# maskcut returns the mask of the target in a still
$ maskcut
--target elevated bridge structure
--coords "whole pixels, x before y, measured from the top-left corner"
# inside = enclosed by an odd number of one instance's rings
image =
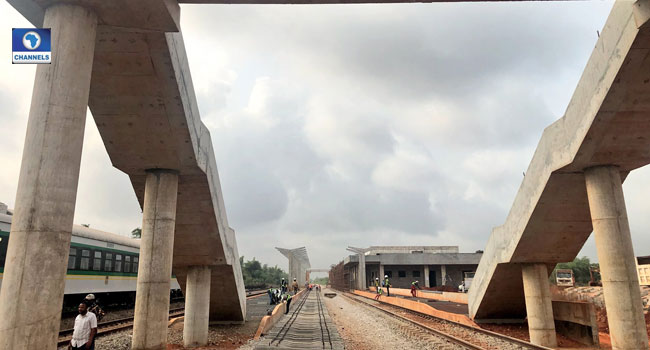
[[[302,247],[290,249],[276,247],[276,249],[286,257],[288,258],[288,268],[289,280],[291,281],[295,278],[301,286],[305,281],[301,279],[306,277],[308,269],[311,267],[309,259],[306,248]],[[306,281],[309,281],[307,278]]]
[[[322,269],[310,268],[306,270],[306,274],[305,278],[307,282],[310,282],[311,280],[310,276],[312,272],[316,272],[329,273],[330,269]]]
[[[643,319],[642,307],[630,233],[622,187],[622,182],[629,172],[650,163],[650,6],[650,2],[623,0],[615,3],[563,117],[545,129],[505,223],[493,230],[469,292],[469,314],[477,320],[528,318],[532,343],[553,347],[556,343],[548,280],[549,275],[556,263],[573,261],[593,230],[595,236],[613,349],[648,349],[648,340]]]

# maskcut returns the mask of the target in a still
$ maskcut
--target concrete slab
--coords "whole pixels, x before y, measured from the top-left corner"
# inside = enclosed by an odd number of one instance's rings
[[[547,263],[550,272],[556,263],[573,260],[592,231],[592,226],[583,172],[584,168],[609,164],[619,166],[623,179],[629,171],[650,163],[650,31],[648,24],[648,1],[633,2],[625,0],[615,4],[580,80],[564,116],[545,130],[524,178],[505,223],[493,230],[469,292],[470,315],[476,319],[499,318],[521,318],[525,316],[524,298],[521,277],[521,263]]]

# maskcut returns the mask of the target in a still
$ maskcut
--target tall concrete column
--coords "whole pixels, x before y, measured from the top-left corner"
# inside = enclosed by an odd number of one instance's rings
[[[382,280],[383,280],[385,275],[384,266],[383,264],[379,264],[379,279]]]
[[[615,166],[600,166],[585,170],[586,187],[587,191],[603,285],[603,290],[609,325],[612,348],[616,350],[623,349],[648,349],[648,337],[646,332],[637,272],[619,169]]]
[[[549,347],[557,347],[557,343],[553,312],[549,285],[547,268],[545,264],[524,264],[522,268],[523,283],[528,322],[530,341],[534,344]]]
[[[430,266],[426,265],[424,267],[424,277],[425,287],[430,287],[431,285],[429,275],[429,267]]]
[[[97,22],[96,14],[84,8],[70,5],[56,5],[46,9],[43,26],[52,29],[52,64],[37,65],[18,186],[0,298],[0,350],[26,349],[56,349],[64,290],[67,263],[76,198],[95,42]]]
[[[183,337],[185,347],[207,346],[208,341],[209,315],[211,272],[210,266],[193,266],[188,269],[185,294],[185,311]]]
[[[172,259],[178,185],[178,173],[168,170],[152,170],[147,173],[144,200],[142,236],[140,246],[140,261],[137,280],[135,314],[132,342],[132,350],[142,350],[165,349],[166,347],[170,291],[170,282],[172,270]]]
[[[363,253],[359,254],[359,289],[364,291],[367,287],[366,270],[365,255],[366,254]]]
[[[444,286],[446,285],[447,281],[446,277],[447,277],[446,269],[446,265],[441,265],[441,285]]]

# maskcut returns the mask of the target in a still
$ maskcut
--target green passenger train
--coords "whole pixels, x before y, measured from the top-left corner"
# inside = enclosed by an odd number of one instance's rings
[[[139,240],[78,225],[73,225],[72,234],[65,285],[65,300],[73,302],[83,299],[84,295],[91,293],[98,295],[106,302],[134,302],[139,262]],[[0,289],[2,285],[2,279],[6,262],[7,247],[10,237],[11,215],[0,213]],[[172,275],[170,292],[173,297],[181,295],[180,286]]]

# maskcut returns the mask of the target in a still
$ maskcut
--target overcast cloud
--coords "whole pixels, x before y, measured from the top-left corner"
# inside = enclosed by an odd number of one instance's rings
[[[323,268],[344,258],[347,245],[459,245],[463,253],[483,249],[493,227],[503,223],[544,127],[562,116],[613,3],[591,2],[293,6],[193,5],[182,7],[182,25],[202,118],[211,131],[230,223],[236,231],[241,255],[286,268],[286,260],[272,248],[307,246],[313,267]],[[89,112],[75,222],[125,235],[140,224],[141,212],[127,177],[112,167]],[[8,59],[0,63],[0,150],[0,200],[13,206],[34,73],[33,67],[11,65]],[[650,170],[642,169],[631,173],[624,185],[637,255],[650,254],[648,202]],[[30,26],[7,2],[0,2],[0,21],[5,24],[0,47],[10,47],[9,27]],[[592,238],[581,253],[596,258]]]

